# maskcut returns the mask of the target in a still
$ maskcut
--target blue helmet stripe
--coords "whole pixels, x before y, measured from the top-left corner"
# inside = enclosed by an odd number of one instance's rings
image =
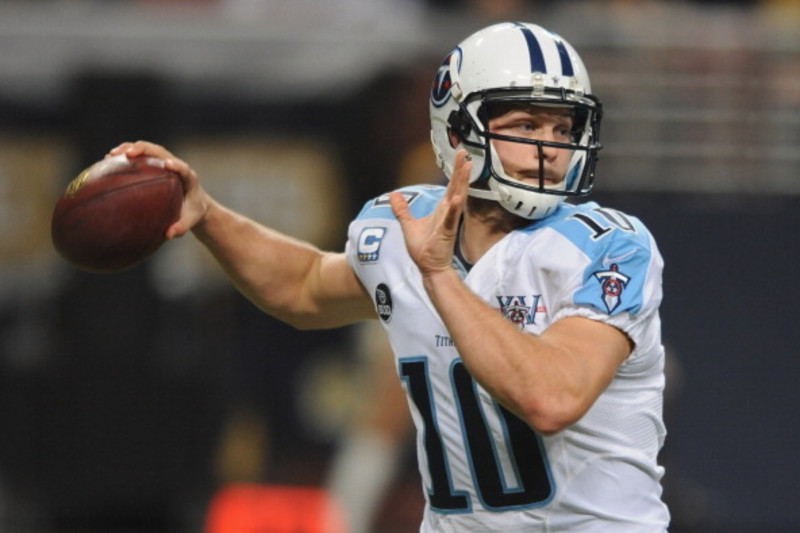
[[[527,43],[529,51],[530,58],[531,72],[538,72],[547,73],[544,55],[540,45],[537,39],[531,30],[523,25],[519,24],[519,27]]]
[[[562,70],[562,75],[568,77],[574,76],[574,70],[572,62],[570,58],[566,47],[563,41],[559,39],[555,39],[557,47],[561,62]]]

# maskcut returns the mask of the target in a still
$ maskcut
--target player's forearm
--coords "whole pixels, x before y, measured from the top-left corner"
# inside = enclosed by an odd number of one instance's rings
[[[192,231],[199,240],[205,245],[222,267],[238,290],[264,311],[291,324],[303,326],[294,322],[311,311],[303,308],[302,291],[306,278],[322,257],[322,252],[310,245],[281,234],[255,222],[209,199],[209,206],[204,218]]]
[[[431,299],[445,323],[466,366],[472,375],[492,396],[539,432],[552,433],[575,421],[584,411],[584,402],[579,393],[577,382],[580,370],[576,368],[568,355],[536,336],[522,331],[473,293],[453,270],[426,276],[425,287]]]

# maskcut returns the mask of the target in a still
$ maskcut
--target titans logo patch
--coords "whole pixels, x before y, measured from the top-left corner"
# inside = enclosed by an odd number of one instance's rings
[[[609,313],[611,313],[620,305],[622,294],[625,288],[630,281],[630,277],[618,271],[618,265],[615,263],[610,265],[609,270],[595,272],[594,275],[601,285],[602,293],[602,299]]]
[[[450,71],[452,59],[454,60],[456,68],[460,70],[461,56],[461,52],[460,48],[456,48],[445,58],[437,72],[432,85],[431,94],[431,103],[436,107],[441,107],[447,103],[451,97],[452,81]]]

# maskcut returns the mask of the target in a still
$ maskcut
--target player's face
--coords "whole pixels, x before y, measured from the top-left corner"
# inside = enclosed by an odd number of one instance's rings
[[[573,144],[573,119],[568,109],[551,108],[528,105],[526,106],[512,106],[496,109],[489,118],[489,131],[497,134],[534,140]],[[540,177],[540,167],[544,172],[545,187],[555,187],[563,181],[572,155],[573,150],[544,146],[540,150],[537,145],[493,139],[492,141],[506,173],[511,177],[527,183],[538,185]]]

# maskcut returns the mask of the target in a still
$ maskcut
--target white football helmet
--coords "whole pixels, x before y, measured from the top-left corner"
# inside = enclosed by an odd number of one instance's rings
[[[462,147],[470,154],[473,164],[469,195],[497,201],[508,211],[526,219],[541,219],[552,213],[567,196],[586,196],[592,189],[599,142],[599,128],[602,116],[602,104],[591,92],[590,81],[585,66],[573,47],[556,34],[534,24],[506,22],[490,26],[475,33],[463,41],[445,58],[434,79],[430,100],[431,136],[438,163],[450,180],[456,151]],[[548,107],[567,107],[573,110],[573,142],[568,144],[497,135],[489,132],[486,105],[493,102],[518,102]],[[506,174],[492,143],[492,138],[535,145],[539,151],[539,185],[526,184]],[[564,178],[557,186],[545,186],[542,150],[546,146],[571,150],[572,157]],[[461,142],[454,147],[451,142],[452,131]]]

